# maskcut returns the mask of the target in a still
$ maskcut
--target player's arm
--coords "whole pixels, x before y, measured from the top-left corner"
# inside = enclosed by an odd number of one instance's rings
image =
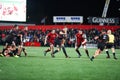
[[[21,47],[23,47],[23,35],[21,33],[20,35]]]
[[[44,45],[48,44],[47,43],[47,40],[48,36],[47,34],[45,38]]]
[[[60,31],[61,36],[62,35],[66,35],[67,33],[68,32],[64,32]]]
[[[60,32],[60,33],[61,34],[66,34],[61,31]]]
[[[115,36],[113,34],[113,39],[115,43]]]
[[[63,31],[65,32],[60,31],[60,34],[67,35],[67,28],[63,28]]]
[[[77,46],[77,36],[75,34],[75,43]]]
[[[99,36],[95,36],[94,39],[97,40],[99,39]]]
[[[85,34],[84,33],[82,37],[84,38],[84,41],[81,43],[84,44],[87,42],[87,38]]]
[[[66,28],[63,29],[65,35],[66,34],[67,34],[68,29]]]
[[[22,41],[22,37],[23,37],[21,33],[20,38],[21,43]]]
[[[109,43],[109,36],[107,34],[106,43]]]
[[[58,37],[59,36],[56,32],[56,37]]]
[[[15,47],[16,45],[14,41],[13,40],[12,43]]]

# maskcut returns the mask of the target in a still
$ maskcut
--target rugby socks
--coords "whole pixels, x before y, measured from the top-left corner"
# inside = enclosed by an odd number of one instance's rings
[[[108,51],[106,51],[107,57],[105,58],[110,58],[110,56]]]
[[[113,53],[114,60],[115,59],[117,59],[115,55],[115,53]]]
[[[88,57],[90,58],[88,50],[86,49],[85,51]]]
[[[3,49],[2,53],[5,57],[4,52],[6,49]]]
[[[94,58],[94,57],[93,55],[90,59],[92,62]]]
[[[48,49],[45,51],[46,53],[50,51],[52,50]]]
[[[26,57],[27,55],[27,54],[24,47],[23,49],[22,47],[22,49],[24,53]]]
[[[76,51],[77,52],[80,57],[81,55],[81,54],[77,48]]]
[[[58,50],[56,50],[52,53],[54,54],[58,52]]]
[[[66,52],[65,47],[62,47],[63,52],[67,59],[68,56]]]
[[[52,51],[50,49],[46,49],[48,50],[44,51],[44,56],[46,56],[47,52]]]

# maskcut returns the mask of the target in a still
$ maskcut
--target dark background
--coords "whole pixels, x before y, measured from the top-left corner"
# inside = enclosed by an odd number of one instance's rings
[[[46,20],[46,24],[53,24],[53,16],[83,16],[84,18],[84,24],[87,24],[87,17],[92,16],[101,17],[102,15],[103,10],[105,3],[106,0],[27,0],[27,23],[34,24],[41,24],[41,20],[45,17],[47,17]],[[107,17],[119,17],[120,19],[120,10],[118,10],[120,7],[120,0],[111,0],[108,11]]]

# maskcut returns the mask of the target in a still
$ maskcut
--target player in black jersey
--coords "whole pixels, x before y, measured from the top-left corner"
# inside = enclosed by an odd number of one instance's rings
[[[12,45],[6,44],[3,49],[1,53],[3,55],[1,56],[9,57],[20,57],[18,56],[17,56],[18,50],[18,49],[13,43]]]
[[[5,42],[7,42],[5,43],[9,45],[13,45],[17,47],[18,47],[18,51],[17,55],[20,56],[22,51],[24,52],[25,56],[27,56],[27,54],[24,47],[23,48],[23,44],[22,37],[23,35],[21,30],[19,30],[19,26],[17,25],[16,24],[13,28],[13,30],[12,28],[9,34],[6,38]]]
[[[13,28],[13,30],[12,28],[7,36],[6,35],[5,42],[6,44],[11,45],[13,44],[18,33],[18,26],[16,24]]]
[[[89,59],[92,61],[93,61],[93,59],[101,53],[104,49],[108,40],[108,35],[107,35],[105,30],[102,30],[101,34],[100,35],[95,37],[95,40],[99,41],[98,42],[98,46],[97,44],[98,49],[96,50],[94,55]]]
[[[54,54],[60,51],[61,49],[61,47],[66,58],[70,58],[67,54],[64,44],[65,44],[65,42],[67,35],[67,28],[63,28],[63,30],[61,30],[57,33],[59,34],[55,41],[56,45],[58,49],[53,52],[53,54]]]
[[[16,55],[21,56],[22,51],[23,51],[25,56],[27,56],[27,54],[26,50],[23,46],[23,39],[22,39],[24,34],[23,33],[22,31],[19,31],[17,37],[16,35],[15,43],[18,47],[18,54]]]

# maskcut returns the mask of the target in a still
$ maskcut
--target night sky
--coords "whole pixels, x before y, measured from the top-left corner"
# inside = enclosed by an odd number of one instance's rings
[[[53,24],[52,21],[52,17],[55,16],[84,16],[84,19],[87,19],[87,17],[92,16],[96,16],[101,17],[102,15],[103,7],[104,9],[105,0],[27,0],[27,22],[30,23],[37,24],[41,24],[41,20],[46,16],[47,16],[46,23],[47,24]],[[111,0],[109,10],[108,8],[108,12],[107,17],[120,17],[120,11],[118,10],[120,7],[120,1],[118,0]],[[85,25],[87,22],[87,20],[85,20]]]

